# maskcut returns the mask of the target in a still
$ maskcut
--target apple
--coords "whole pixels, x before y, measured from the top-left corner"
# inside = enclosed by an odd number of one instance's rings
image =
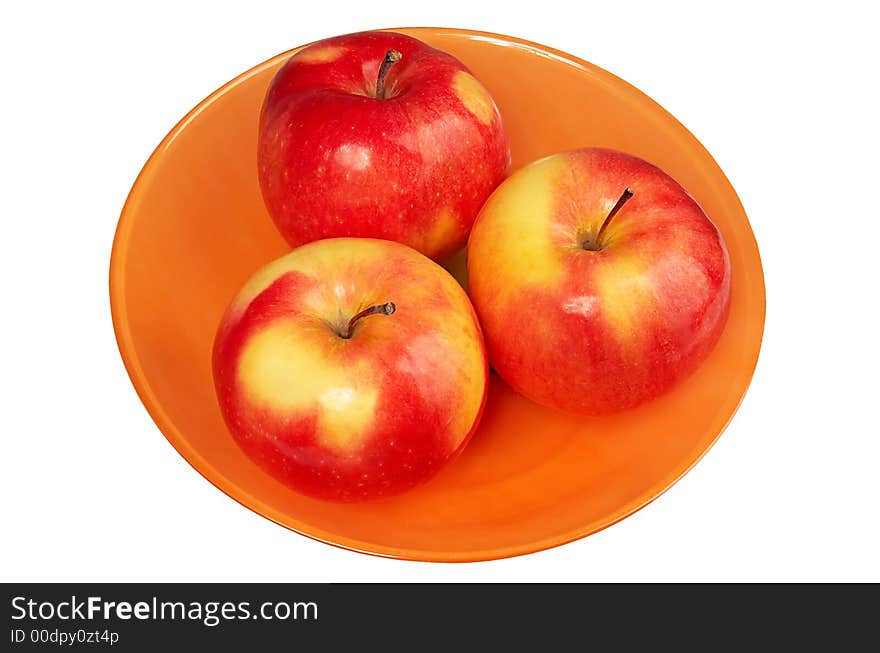
[[[537,161],[517,171],[493,193],[478,217],[468,242],[467,263],[469,291],[485,334],[490,364],[511,387],[538,403],[574,413],[596,415],[629,409],[664,393],[698,366],[717,342],[725,323],[730,303],[731,271],[729,257],[722,235],[687,191],[666,173],[646,161],[618,151],[593,148],[558,154]]]
[[[477,426],[487,394],[488,367],[482,335],[469,299],[455,279],[437,264],[405,245],[384,240],[341,238],[313,242],[296,249],[259,270],[236,295],[222,318],[214,343],[213,372],[219,405],[232,436],[243,451],[269,474],[299,492],[331,500],[356,501],[394,494],[426,480],[460,452]]]
[[[373,31],[322,40],[295,53],[276,74],[264,100],[259,125],[258,160],[259,181],[266,207],[286,240],[294,247],[322,238],[351,236],[381,238],[405,243],[437,261],[445,258],[463,246],[480,207],[509,171],[510,151],[498,109],[489,93],[459,60],[416,39],[395,32]]]

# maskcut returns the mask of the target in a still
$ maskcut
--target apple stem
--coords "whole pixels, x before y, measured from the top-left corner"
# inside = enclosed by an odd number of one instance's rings
[[[354,327],[358,321],[365,317],[376,314],[391,315],[396,312],[396,305],[392,302],[383,303],[371,306],[359,312],[351,318],[347,325],[345,332],[339,335],[344,339],[351,339]]]
[[[385,85],[385,78],[390,68],[402,58],[402,54],[398,51],[393,49],[389,49],[386,54],[379,69],[376,87],[376,97],[379,99],[385,99],[385,94],[386,90]]]
[[[594,242],[598,248],[599,246],[602,235],[614,217],[634,194],[632,190],[627,187],[623,192],[604,220],[595,238]]]

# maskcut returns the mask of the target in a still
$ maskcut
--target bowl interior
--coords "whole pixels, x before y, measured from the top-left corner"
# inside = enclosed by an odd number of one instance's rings
[[[328,503],[299,495],[273,480],[241,453],[226,430],[213,391],[210,355],[215,329],[228,300],[257,268],[288,250],[262,205],[256,174],[257,122],[263,95],[273,75],[290,53],[280,55],[235,79],[204,101],[173,129],[147,163],[134,186],[120,220],[111,263],[111,305],[120,351],[139,395],[166,437],[201,474],[239,502],[289,528],[331,543],[371,553],[424,560],[477,560],[520,554],[567,542],[612,524],[652,500],[688,470],[714,442],[735,411],[749,383],[759,352],[764,316],[764,287],[758,250],[740,202],[722,172],[699,142],[665,111],[633,87],[602,70],[553,50],[507,37],[449,29],[399,29],[459,57],[489,89],[499,106],[511,141],[514,169],[544,155],[583,146],[607,146],[639,155],[666,170],[690,191],[722,232],[730,250],[733,282],[730,317],[718,345],[697,372],[667,395],[636,410],[604,418],[578,418],[543,408],[517,395],[494,377],[481,426],[464,453],[428,484],[395,498],[353,505]],[[450,267],[460,273],[461,256]]]

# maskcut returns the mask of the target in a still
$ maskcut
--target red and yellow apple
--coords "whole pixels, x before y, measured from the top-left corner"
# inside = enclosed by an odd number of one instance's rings
[[[469,239],[467,260],[469,291],[483,329],[492,367],[518,392],[544,405],[581,414],[604,414],[634,407],[663,393],[697,367],[718,340],[728,314],[731,278],[729,257],[721,234],[686,190],[667,174],[644,160],[614,150],[584,149],[547,157],[520,169],[496,190],[481,211]]]
[[[399,33],[377,31],[340,36],[315,43],[294,54],[274,77],[262,106],[258,148],[259,180],[266,207],[283,235],[293,247],[321,238],[354,236],[388,239],[404,243],[439,261],[463,246],[480,207],[509,171],[510,154],[499,111],[486,89],[459,60],[418,40]]]
[[[397,493],[428,479],[463,448],[477,426],[487,393],[487,360],[481,332],[469,300],[460,285],[440,266],[407,246],[390,241],[340,238],[317,241],[296,249],[262,268],[244,285],[224,314],[214,342],[213,365],[215,384],[221,410],[234,439],[249,457],[280,481],[305,494],[341,501],[363,500]]]

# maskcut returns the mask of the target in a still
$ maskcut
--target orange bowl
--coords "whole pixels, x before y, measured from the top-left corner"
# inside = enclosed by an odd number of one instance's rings
[[[228,301],[254,270],[288,250],[263,206],[256,173],[257,123],[263,96],[273,75],[292,52],[283,53],[232,80],[193,109],[166,137],[147,162],[130,193],[119,222],[110,265],[110,299],[118,345],[132,381],[145,406],[167,439],[196,470],[228,495],[258,513],[304,535],[353,550],[392,557],[432,561],[473,561],[513,556],[560,545],[605,528],[649,503],[689,470],[716,440],[740,404],[755,368],[763,332],[765,297],[760,257],[746,215],[730,183],[702,145],[667,112],[635,88],[603,70],[559,51],[509,37],[459,29],[398,29],[460,58],[490,90],[502,113],[511,142],[514,169],[539,157],[582,146],[602,146],[624,150],[649,160],[669,172],[693,194],[723,234],[730,250],[733,285],[730,315],[722,337],[704,365],[670,393],[638,409],[609,417],[583,418],[548,410],[520,397],[494,376],[481,426],[461,456],[427,484],[394,498],[358,504],[328,503],[297,494],[263,472],[240,451],[225,428],[215,397],[211,369],[211,349],[216,326]]]

